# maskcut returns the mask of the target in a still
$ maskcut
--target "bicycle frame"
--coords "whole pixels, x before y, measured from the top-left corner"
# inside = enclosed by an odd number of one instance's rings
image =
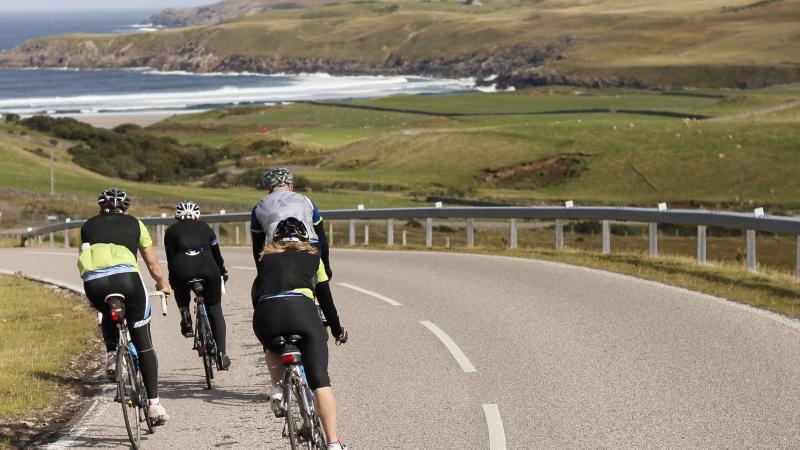
[[[203,360],[207,389],[212,389],[212,383],[211,381],[214,377],[213,369],[215,365],[219,371],[220,369],[216,356],[216,343],[214,339],[203,297],[199,295],[194,289],[190,289],[194,297],[196,315],[195,320],[196,328],[194,338],[194,348]],[[191,285],[201,280],[192,280],[189,285]]]

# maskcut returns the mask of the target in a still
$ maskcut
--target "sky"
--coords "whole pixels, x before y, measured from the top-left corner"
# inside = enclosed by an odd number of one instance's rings
[[[44,9],[88,9],[111,8],[121,8],[134,9],[138,8],[147,9],[159,9],[173,7],[182,7],[203,5],[217,2],[219,0],[0,0],[0,10],[21,10]]]

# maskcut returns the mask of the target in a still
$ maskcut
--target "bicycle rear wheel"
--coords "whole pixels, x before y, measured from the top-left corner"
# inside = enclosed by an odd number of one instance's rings
[[[203,363],[207,389],[212,389],[213,369],[213,364],[214,364],[211,346],[209,344],[211,340],[209,336],[210,332],[210,327],[208,327],[208,322],[200,315],[197,325],[197,333],[199,338],[199,342],[202,344],[203,348],[201,355]]]
[[[327,450],[327,445],[320,419],[314,408],[313,399],[313,394],[308,386],[305,382],[297,386],[298,392],[298,397],[302,399],[301,405],[301,411],[303,419],[303,436],[307,443],[307,448],[311,450]]]
[[[132,374],[133,366],[132,359],[126,348],[118,348],[116,359],[117,397],[121,405],[126,428],[131,444],[134,449],[139,449],[141,442],[141,436],[139,424],[139,409],[137,404],[136,391],[134,381]]]

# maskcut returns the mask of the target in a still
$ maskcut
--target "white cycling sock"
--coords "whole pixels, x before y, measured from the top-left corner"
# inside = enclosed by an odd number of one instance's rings
[[[149,400],[149,404],[152,405],[156,405],[160,404],[160,398],[158,397],[150,399]]]

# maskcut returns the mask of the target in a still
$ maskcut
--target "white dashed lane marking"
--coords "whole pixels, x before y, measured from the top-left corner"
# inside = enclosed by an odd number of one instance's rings
[[[430,321],[420,321],[421,324],[427,328],[437,337],[438,337],[452,355],[465,373],[476,372],[476,369],[462,351],[450,337],[442,330]]]
[[[345,283],[336,283],[340,286],[348,288],[356,291],[373,297],[383,301],[393,306],[401,306],[402,304],[392,299],[382,295],[359,287]]]
[[[489,450],[506,450],[506,442],[504,428],[497,404],[484,404],[483,408],[486,419],[489,436]]]

